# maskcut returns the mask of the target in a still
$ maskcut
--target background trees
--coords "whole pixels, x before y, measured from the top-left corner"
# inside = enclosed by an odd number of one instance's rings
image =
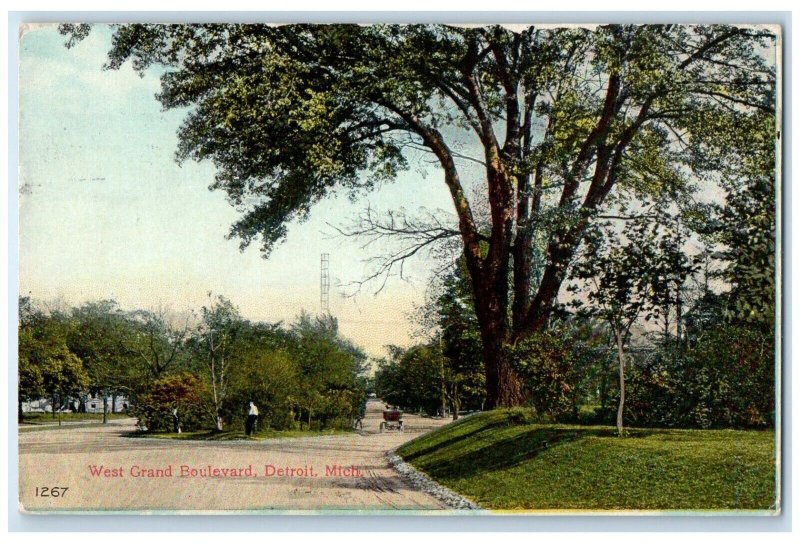
[[[441,25],[162,25],[117,25],[107,67],[115,69],[129,61],[141,72],[156,64],[165,67],[159,99],[165,108],[190,108],[179,134],[179,159],[212,160],[219,171],[211,187],[225,191],[232,202],[246,210],[230,231],[245,246],[259,238],[265,255],[287,234],[287,223],[306,216],[318,200],[338,190],[360,195],[407,167],[410,148],[433,154],[451,196],[456,221],[401,231],[419,234],[418,242],[389,258],[385,271],[427,246],[454,237],[460,241],[471,285],[482,347],[488,407],[516,404],[525,400],[523,386],[504,355],[506,348],[546,327],[587,228],[603,214],[615,211],[630,197],[652,194],[691,195],[700,176],[719,179],[726,167],[719,157],[735,138],[736,128],[751,125],[757,116],[774,116],[775,70],[762,53],[774,45],[775,36],[764,28],[717,25],[610,25],[591,28],[509,30],[501,27],[464,28]],[[462,171],[463,160],[482,166],[481,192],[489,206],[487,229],[479,226]],[[63,25],[71,47],[89,31],[86,25]]]
[[[96,394],[103,398],[103,421],[105,422],[109,410],[108,399],[119,394],[130,396],[137,387],[134,354],[131,350],[131,344],[134,339],[135,330],[130,320],[112,299],[87,303],[72,310],[69,320],[70,325],[67,337],[68,349],[80,359],[89,377],[89,388],[80,392]],[[85,395],[79,400],[85,405]]]
[[[68,323],[66,316],[59,313],[47,315],[33,306],[29,299],[23,299],[20,304],[19,364],[20,378],[19,401],[19,414],[22,419],[22,400],[40,399],[43,395],[51,400],[53,418],[61,407],[67,404],[69,398],[73,398],[84,392],[90,384],[90,378],[81,361],[69,348],[67,343]]]
[[[259,407],[261,429],[321,429],[349,427],[366,395],[366,357],[361,350],[340,336],[335,318],[315,319],[303,313],[292,326],[249,322],[228,299],[217,295],[201,310],[199,319],[170,317],[167,311],[122,311],[114,301],[90,302],[66,312],[47,312],[26,298],[20,300],[19,410],[22,418],[22,402],[49,397],[55,409],[83,400],[88,393],[99,393],[104,403],[115,394],[125,394],[140,427],[149,431],[172,430],[172,411],[177,407],[182,429],[238,429],[242,427],[251,401]],[[182,323],[177,327],[170,326],[171,321]]]

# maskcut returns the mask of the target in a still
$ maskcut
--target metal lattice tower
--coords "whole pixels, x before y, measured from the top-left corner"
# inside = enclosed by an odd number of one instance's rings
[[[325,316],[330,315],[330,277],[329,266],[330,260],[329,253],[322,253],[321,256],[320,292],[320,302],[321,314]]]

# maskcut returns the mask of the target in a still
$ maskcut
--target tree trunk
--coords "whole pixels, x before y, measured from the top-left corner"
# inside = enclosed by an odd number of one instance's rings
[[[524,402],[524,396],[521,381],[505,357],[503,342],[497,338],[489,338],[489,342],[484,338],[483,345],[486,385],[486,409],[518,406]]]
[[[20,398],[18,401],[18,422],[19,424],[23,423],[24,416],[23,409],[23,402]]]
[[[441,360],[440,367],[441,393],[441,415],[443,418],[446,416],[447,404],[447,396],[445,375],[444,366],[444,359],[442,356]]]
[[[103,396],[103,416],[102,423],[106,425],[108,418],[108,396],[104,391]]]
[[[459,393],[457,384],[454,384],[452,397],[451,402],[452,416],[452,420],[454,421],[458,420],[460,407]]]
[[[507,268],[500,265],[501,271],[493,274],[495,278],[503,276],[504,280],[489,280],[477,284],[473,281],[473,290],[476,314],[480,330],[484,362],[486,386],[486,409],[492,409],[502,407],[511,407],[519,405],[524,401],[523,387],[518,377],[506,358],[505,352],[509,339],[508,320],[508,295]]]
[[[614,332],[617,345],[617,351],[619,367],[619,380],[620,394],[616,424],[619,436],[623,436],[623,419],[625,396],[625,385],[624,362],[624,350],[621,335],[616,329]]]

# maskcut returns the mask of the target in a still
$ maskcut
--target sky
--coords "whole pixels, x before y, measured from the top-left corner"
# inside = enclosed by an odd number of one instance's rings
[[[320,253],[330,253],[331,313],[339,319],[341,332],[374,356],[382,355],[386,344],[410,345],[415,327],[409,314],[423,299],[434,262],[423,256],[406,265],[406,280],[394,279],[376,296],[377,284],[366,285],[358,296],[346,298],[340,295],[351,290],[341,286],[365,277],[373,268],[365,260],[382,252],[380,244],[363,251],[359,242],[337,236],[331,225],[346,225],[369,204],[375,210],[397,209],[399,201],[412,214],[423,207],[445,215],[452,207],[446,187],[432,165],[418,156],[408,172],[354,204],[344,195],[320,202],[305,223],[290,225],[286,241],[264,260],[256,244],[241,252],[238,240],[225,237],[238,215],[221,192],[207,190],[216,170],[211,163],[176,162],[177,130],[187,110],[162,111],[154,95],[160,88],[157,71],[138,76],[128,64],[118,71],[101,70],[110,46],[111,29],[98,24],[87,39],[68,51],[55,26],[41,25],[28,29],[20,40],[20,203],[19,216],[20,238],[19,273],[20,295],[71,305],[99,299],[116,299],[123,309],[164,307],[176,313],[199,308],[208,301],[207,292],[227,296],[248,319],[272,322],[293,320],[301,311],[320,312]]]

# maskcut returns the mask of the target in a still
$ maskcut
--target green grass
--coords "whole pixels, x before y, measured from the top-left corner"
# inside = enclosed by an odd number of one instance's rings
[[[62,422],[102,422],[103,417],[102,413],[75,413],[69,412],[60,414],[60,418]],[[57,424],[59,419],[59,414],[54,418],[51,413],[24,413],[22,424]],[[131,416],[123,413],[108,413],[107,420],[128,418]]]
[[[140,432],[130,435],[134,437],[179,440],[214,441],[249,440],[258,440],[282,438],[310,437],[324,435],[336,435],[350,433],[350,430],[323,430],[319,431],[301,430],[286,430],[282,431],[274,430],[267,430],[259,431],[249,437],[245,435],[244,431],[238,430],[225,431],[209,430],[183,432],[179,434],[171,432],[155,433]]]
[[[620,438],[613,427],[540,424],[520,416],[520,412],[503,410],[479,414],[420,437],[402,446],[397,453],[437,481],[489,509],[658,510],[765,510],[773,508],[776,500],[775,475],[775,433],[769,431],[630,429],[626,438]]]

